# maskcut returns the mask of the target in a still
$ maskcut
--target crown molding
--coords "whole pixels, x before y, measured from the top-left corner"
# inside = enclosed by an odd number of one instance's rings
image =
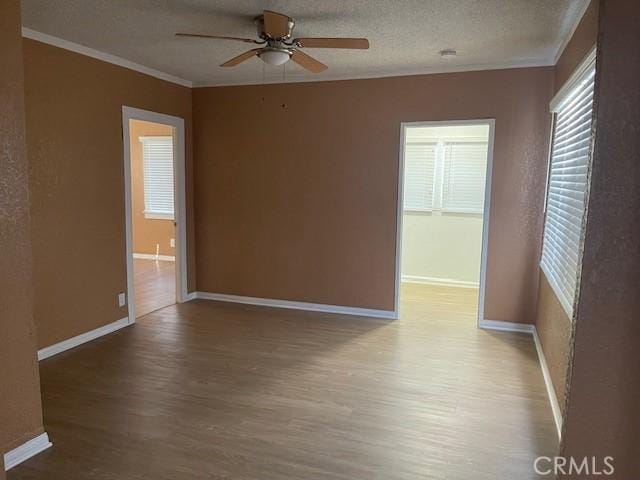
[[[22,26],[22,37],[37,41],[87,56],[145,74],[159,79],[190,88],[196,88],[296,83],[339,81],[414,76],[434,74],[457,73],[492,70],[544,67],[554,66],[556,62],[556,58],[526,59],[507,62],[488,63],[468,65],[446,65],[434,67],[412,68],[397,70],[365,70],[357,73],[335,74],[328,72],[323,74],[310,76],[305,74],[297,74],[288,76],[283,83],[281,76],[266,79],[252,78],[247,78],[235,80],[221,79],[215,79],[210,81],[194,82],[130,61],[120,57]],[[572,35],[582,16],[580,15],[565,43]],[[586,8],[582,8],[582,15]]]
[[[553,59],[526,59],[517,61],[469,65],[443,66],[412,69],[392,70],[375,70],[349,74],[336,74],[326,73],[310,76],[296,74],[288,76],[284,82],[281,77],[262,80],[258,79],[244,79],[236,81],[230,81],[222,79],[205,82],[193,82],[193,88],[219,87],[295,83],[339,81],[369,79],[414,76],[433,74],[458,73],[491,70],[497,70],[542,67],[554,66]]]
[[[191,88],[193,84],[191,81],[133,62],[111,54],[107,53],[73,42],[57,37],[24,27],[22,27],[22,36],[26,38],[67,50],[100,60],[108,63],[116,65],[172,83]]]
[[[553,65],[556,65],[561,56],[577,29],[585,13],[592,1],[598,1],[596,0],[585,0],[584,3],[580,6],[576,12],[576,18],[574,18],[572,23],[569,24],[569,28],[567,29],[563,39],[554,57],[553,61]]]

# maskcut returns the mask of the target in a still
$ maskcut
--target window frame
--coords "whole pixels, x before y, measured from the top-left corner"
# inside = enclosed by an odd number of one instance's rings
[[[488,167],[489,158],[488,160],[490,146],[487,140],[482,137],[471,136],[465,137],[453,137],[444,136],[440,137],[434,137],[433,140],[404,140],[403,152],[404,158],[403,158],[405,177],[401,180],[406,181],[407,158],[406,149],[407,145],[435,145],[435,151],[433,181],[431,204],[430,208],[405,207],[406,195],[406,185],[403,186],[404,193],[403,200],[402,211],[408,213],[417,213],[443,215],[465,215],[474,216],[483,215],[485,198],[482,198],[482,207],[479,209],[468,209],[445,207],[444,202],[446,155],[446,149],[449,144],[487,144],[487,158],[484,167],[483,181],[486,181],[486,171]],[[482,190],[486,192],[486,184]]]
[[[482,190],[483,194],[481,200],[482,203],[480,207],[475,209],[469,208],[456,208],[449,206],[445,206],[445,186],[447,154],[447,146],[456,144],[479,145],[486,145],[487,151],[485,161],[482,167],[483,172],[481,178],[483,182],[486,182],[486,174],[488,162],[489,148],[489,143],[481,138],[467,137],[460,139],[444,139],[443,142],[442,174],[441,195],[441,203],[440,210],[444,213],[467,215],[482,215],[484,211],[484,193],[486,189],[486,185],[483,184]]]
[[[556,139],[556,129],[558,114],[571,98],[576,89],[593,73],[595,85],[597,76],[596,63],[596,49],[595,44],[570,77],[553,98],[550,103],[550,110],[552,117],[548,156],[543,215],[543,231],[539,266],[560,304],[570,320],[573,321],[580,289],[580,282],[586,221],[591,180],[591,169],[595,136],[595,86],[592,103],[592,116],[590,128],[589,145],[586,174],[583,210],[581,214],[579,242],[576,254],[577,258],[575,285],[572,299],[568,299],[556,278],[556,274],[550,270],[544,260],[544,247],[547,231],[547,216],[549,212],[549,196],[551,188],[551,181],[553,161],[553,150]]]
[[[144,206],[143,214],[145,219],[156,220],[168,220],[175,221],[175,143],[172,135],[148,135],[138,137],[139,142],[141,143],[142,153],[143,198]],[[148,209],[147,192],[145,181],[147,177],[147,168],[144,156],[144,147],[146,142],[152,142],[157,140],[171,140],[172,152],[172,160],[171,164],[172,170],[173,211],[169,213],[169,212]]]

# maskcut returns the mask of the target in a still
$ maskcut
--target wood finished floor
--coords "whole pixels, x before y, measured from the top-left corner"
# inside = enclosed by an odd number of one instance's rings
[[[532,339],[529,335],[480,331],[475,326],[476,290],[404,285],[401,320],[393,321],[200,301],[171,306],[147,315],[135,325],[40,363],[45,427],[55,446],[10,471],[8,480],[29,479],[168,479],[315,479],[462,479],[520,480],[536,478],[531,465],[537,455],[554,455],[557,448],[555,429]]]
[[[143,259],[134,259],[134,288],[136,311],[136,318],[139,318],[149,313],[159,309],[176,303],[175,272],[175,262],[171,261],[159,261]]]

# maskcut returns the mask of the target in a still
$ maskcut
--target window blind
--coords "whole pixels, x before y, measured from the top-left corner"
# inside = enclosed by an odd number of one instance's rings
[[[466,213],[482,213],[484,208],[484,198],[487,163],[488,147],[487,142],[445,142],[442,203],[443,211]]]
[[[541,266],[549,282],[568,315],[572,317],[579,272],[583,226],[585,221],[585,208],[588,185],[588,174],[591,156],[593,100],[595,75],[595,61],[585,70],[582,77],[560,102],[556,108],[548,178],[547,197]]]
[[[172,137],[141,137],[143,152],[143,163],[145,216],[150,217],[174,219],[174,189],[173,166],[173,144]]]
[[[436,154],[436,143],[408,143],[405,145],[404,184],[404,210],[431,210],[433,203],[433,189]]]

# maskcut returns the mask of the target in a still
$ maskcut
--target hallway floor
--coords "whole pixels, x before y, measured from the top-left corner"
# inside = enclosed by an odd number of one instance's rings
[[[171,261],[162,261],[134,258],[134,285],[136,312],[136,318],[139,318],[149,313],[159,309],[176,303],[175,270],[175,262]]]
[[[132,326],[40,363],[45,427],[55,446],[8,472],[9,480],[29,479],[68,480],[74,479],[163,480],[197,479],[312,480],[392,480],[396,479],[523,480],[537,478],[531,466],[536,455],[554,455],[558,446],[555,428],[533,341],[529,335],[478,330],[475,325],[475,290],[404,285],[401,318],[393,321],[197,300],[155,311]]]

